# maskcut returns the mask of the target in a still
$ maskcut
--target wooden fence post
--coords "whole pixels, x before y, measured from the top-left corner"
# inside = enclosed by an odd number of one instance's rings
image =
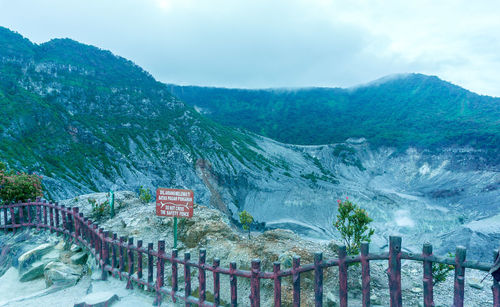
[[[46,227],[48,226],[48,220],[47,209],[47,205],[46,207],[47,201],[45,200],[42,201],[43,207],[43,226]]]
[[[338,247],[339,267],[339,293],[340,307],[347,307],[348,305],[348,283],[347,270],[346,257],[347,255],[346,246],[342,245]]]
[[[113,277],[116,275],[115,270],[117,267],[117,246],[116,248],[117,234],[115,233],[113,233],[112,238],[111,250],[112,256],[111,260],[112,272]]]
[[[433,294],[433,283],[432,266],[432,262],[424,259],[423,264],[423,283],[424,307],[434,307]],[[432,256],[433,250],[431,243],[425,243],[423,246],[423,254],[424,258]]]
[[[41,218],[41,204],[40,206],[41,201],[39,197],[38,199],[37,197],[35,206],[36,212],[36,229],[39,230],[40,230]]]
[[[7,203],[4,203],[3,205],[4,209],[3,207],[4,227],[4,231],[6,235],[8,231],[7,226],[8,225],[7,206],[6,208]]]
[[[390,303],[390,307],[402,307],[401,279],[401,237],[397,236],[390,236],[389,249],[389,266],[388,270],[389,276]]]
[[[33,226],[32,220],[31,209],[33,204],[30,198],[29,200],[28,198],[27,215],[28,220],[29,228],[32,228]]]
[[[123,246],[125,239],[125,237],[120,235],[118,248],[119,256],[119,275],[120,281],[122,278],[122,272],[126,271],[125,270],[124,263],[124,255]]]
[[[299,307],[300,305],[300,274],[301,273],[297,272],[300,267],[300,257],[298,256],[294,256],[292,260],[292,272],[293,298],[293,306],[295,307]]]
[[[143,242],[142,240],[138,240],[137,243],[137,248],[138,252],[137,259],[137,267],[138,265],[137,273],[137,277],[139,281],[141,281],[143,276],[143,259],[142,250]],[[139,286],[140,289],[143,286]]]
[[[18,202],[19,208],[18,206],[19,214],[19,221],[21,225],[21,227],[24,223],[24,216],[23,207],[25,206],[22,206],[22,202],[20,199]]]
[[[79,227],[78,231],[81,236],[82,242],[84,242],[88,243],[89,241],[89,236],[90,234],[88,226],[88,218],[84,217],[83,214],[84,213],[79,213]]]
[[[362,307],[369,307],[371,303],[370,300],[370,283],[371,279],[370,272],[370,266],[368,258],[369,252],[369,243],[363,242],[360,247],[361,262],[362,278]]]
[[[101,264],[103,260],[103,250],[104,234],[104,230],[103,228],[99,228],[98,231],[98,245],[99,245],[98,249],[99,253],[98,252],[99,258],[99,263]],[[83,239],[83,236],[82,237]]]
[[[236,307],[237,305],[237,277],[235,274],[235,272],[237,268],[236,262],[230,262],[230,282],[231,302],[231,307]]]
[[[220,259],[216,258],[214,258],[213,263],[213,272],[214,292],[214,305],[217,306],[220,304],[220,273],[216,271],[219,268],[220,264]]]
[[[66,212],[66,207],[63,205],[61,205],[61,212],[62,226],[64,238],[67,239],[66,233],[65,233],[67,230]]]
[[[323,256],[322,252],[316,252],[314,255],[314,279],[315,301],[315,306],[318,307],[322,307],[323,305],[323,273],[322,262]]]
[[[493,306],[496,307],[500,307],[500,287],[499,282],[494,279],[496,278],[493,278],[493,283],[491,289],[492,289],[493,299]],[[499,250],[495,250],[493,254],[493,263],[497,262],[496,261],[500,256],[500,248]]]
[[[132,278],[132,276],[134,272],[134,268],[133,243],[133,238],[129,236],[128,241],[127,249],[128,261],[128,278],[127,282],[126,289],[133,289]]]
[[[11,206],[14,205],[14,202],[11,202],[10,212],[11,216],[11,228],[14,235],[16,233],[15,222],[16,217],[14,208]]]
[[[99,256],[100,250],[99,252],[100,246],[100,241],[98,231],[98,226],[97,224],[93,224],[92,233],[94,237],[94,250],[96,258],[96,265],[98,260],[97,257],[98,254]]]
[[[53,233],[54,231],[54,212],[53,207],[49,207],[49,218],[50,232]],[[51,203],[49,203],[49,205],[54,205]]]
[[[58,230],[59,230],[60,224],[60,207],[58,202],[55,202],[56,209],[55,214],[55,225]]]
[[[199,282],[199,302],[201,306],[205,302],[206,296],[206,273],[204,268],[206,259],[206,249],[200,249],[199,252],[199,268],[198,272]]]
[[[492,289],[493,295],[493,306],[496,307],[500,307],[500,286],[498,281],[494,280],[493,281]]]
[[[74,226],[73,229],[75,230],[72,232],[72,236],[73,236],[75,240],[75,244],[79,243],[78,242],[78,235],[79,231],[78,224],[78,220],[77,215],[78,217],[79,208],[77,207],[73,207],[72,210],[72,214]],[[46,211],[44,206],[44,214],[45,224],[46,222]]]
[[[250,288],[251,286],[250,292],[251,290],[250,297],[251,307],[260,307],[260,280],[259,278],[261,262],[260,259],[254,259],[251,263],[251,275],[250,284],[251,282]],[[295,257],[294,260],[295,262]]]
[[[281,278],[279,274],[281,270],[281,266],[280,262],[274,262],[273,264],[274,284],[274,306],[276,307],[280,307],[281,305]]]
[[[464,299],[464,282],[465,268],[463,267],[463,263],[466,257],[466,250],[464,246],[459,246],[456,248],[455,261],[455,266],[454,289],[454,303],[453,307],[463,307]]]
[[[153,248],[154,244],[152,243],[148,243],[148,285],[152,285],[153,281],[153,257],[152,252],[153,254]],[[148,291],[152,291],[153,289],[153,287],[149,286],[148,287]]]
[[[107,231],[103,233],[102,244],[102,253],[103,257],[102,260],[102,264],[101,279],[103,280],[107,280],[108,274],[106,268],[107,265],[109,265],[109,245],[107,241],[107,240],[110,236],[110,233],[111,232]]]
[[[191,294],[191,277],[190,266],[188,263],[190,260],[190,253],[188,252],[187,251],[184,255],[184,270],[185,290],[185,298],[188,298]],[[191,306],[189,305],[191,304],[186,302],[185,306],[187,307]]]
[[[164,280],[164,259],[161,257],[164,257],[165,253],[165,241],[163,240],[159,240],[158,243],[157,269],[156,284],[156,298],[154,304],[155,304],[160,307],[162,298],[161,291],[162,286],[163,288]]]
[[[177,261],[178,255],[178,251],[177,249],[173,249],[171,254],[172,260],[171,264],[172,278],[172,300],[175,304],[176,300],[175,294],[178,290],[178,266]]]

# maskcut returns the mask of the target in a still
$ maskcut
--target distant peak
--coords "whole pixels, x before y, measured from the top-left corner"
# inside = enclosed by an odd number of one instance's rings
[[[24,37],[20,34],[7,28],[0,26],[0,56],[25,57],[29,57],[35,54],[33,50],[35,46],[31,41]]]
[[[400,81],[417,81],[432,80],[446,82],[433,75],[427,75],[419,73],[400,73],[396,74],[391,74],[369,82],[348,88],[351,90],[355,90],[360,88],[369,87],[379,86],[383,84],[395,82]]]

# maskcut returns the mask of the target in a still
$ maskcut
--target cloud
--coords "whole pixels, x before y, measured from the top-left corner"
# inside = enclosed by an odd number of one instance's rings
[[[473,2],[459,1],[395,1],[259,0],[250,1],[228,0],[125,0],[118,3],[110,0],[92,0],[81,2],[59,0],[37,1],[16,1],[0,0],[0,18],[2,25],[17,31],[38,43],[57,37],[68,37],[109,50],[132,60],[149,71],[158,79],[165,82],[233,87],[351,86],[373,80],[388,74],[414,72],[433,74],[479,93],[500,96],[500,90],[497,86],[500,76],[500,37],[500,3],[484,1]]]

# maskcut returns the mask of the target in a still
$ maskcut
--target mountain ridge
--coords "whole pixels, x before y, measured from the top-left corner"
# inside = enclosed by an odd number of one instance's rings
[[[398,151],[394,146],[376,147],[365,139],[343,141],[325,145],[300,146],[281,143],[242,129],[225,126],[201,114],[170,93],[168,86],[157,81],[139,67],[108,52],[69,41],[59,41],[48,48],[31,47],[25,40],[0,31],[0,160],[6,161],[12,169],[36,172],[42,175],[48,198],[58,200],[92,192],[115,190],[138,190],[141,185],[152,190],[158,187],[185,188],[194,190],[196,203],[219,209],[237,223],[237,212],[244,210],[250,212],[260,224],[270,228],[289,228],[304,236],[327,239],[337,235],[332,223],[336,213],[336,200],[348,196],[365,209],[374,220],[373,225],[377,231],[373,239],[373,248],[383,247],[389,234],[402,233],[409,248],[420,248],[421,240],[434,240],[436,251],[440,245],[453,244],[436,236],[456,230],[464,245],[473,248],[476,257],[487,254],[494,241],[489,234],[478,234],[484,241],[472,240],[471,232],[465,229],[467,236],[460,236],[462,224],[494,216],[499,195],[497,165],[481,156],[482,150],[465,146],[447,147],[438,152],[410,147]],[[333,123],[336,128],[357,128],[353,123],[332,117],[328,125],[314,132],[321,133]],[[328,115],[327,111],[305,115]],[[296,110],[297,120],[305,116]]]
[[[168,85],[171,92],[187,103],[198,108],[203,114],[222,124],[246,129],[282,142],[306,145],[316,145],[342,142],[351,137],[368,139],[373,146],[394,146],[404,150],[410,146],[414,146],[424,149],[430,149],[434,147],[461,146],[467,145],[492,152],[485,153],[488,159],[495,159],[491,164],[498,164],[497,154],[500,141],[500,98],[481,96],[433,76],[418,74],[409,74],[396,78],[392,77],[382,82],[376,79],[375,84],[369,84],[347,89],[335,88],[273,89],[257,90],[233,89]]]

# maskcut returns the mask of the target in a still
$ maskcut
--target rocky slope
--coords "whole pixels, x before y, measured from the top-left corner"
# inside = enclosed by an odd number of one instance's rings
[[[65,246],[59,238],[47,232],[33,231],[19,232],[16,236],[0,234],[0,244],[2,251],[0,261],[0,291],[11,289],[8,295],[3,295],[0,304],[7,306],[23,306],[31,304],[69,305],[99,297],[116,295],[119,301],[112,306],[126,306],[151,304],[153,300],[152,294],[137,289],[130,291],[125,289],[126,282],[111,278],[107,282],[99,281],[100,271],[96,269],[92,257],[85,262],[85,250],[81,253],[76,246]],[[192,219],[181,220],[179,224],[179,255],[190,251],[193,261],[197,260],[200,248],[207,248],[207,263],[216,257],[221,258],[221,266],[228,267],[230,261],[235,261],[240,269],[249,269],[250,260],[260,257],[264,271],[272,271],[272,261],[280,261],[282,268],[290,268],[294,256],[300,256],[302,264],[312,263],[314,252],[322,251],[325,258],[335,257],[335,241],[322,243],[305,240],[288,230],[278,229],[252,233],[251,239],[232,225],[226,216],[217,210],[197,205]],[[135,240],[142,239],[145,244],[159,240],[166,240],[167,251],[172,247],[172,219],[154,216],[154,203],[143,204],[133,192],[116,192],[117,209],[115,218],[109,220],[107,216],[94,216],[102,228],[115,232],[120,236],[131,237]],[[404,261],[402,265],[402,287],[405,306],[421,306],[422,296],[422,268],[420,263]],[[485,274],[468,269],[466,279],[466,306],[491,305],[491,292],[488,286],[489,278],[483,284],[479,281]],[[372,306],[389,306],[388,282],[386,273],[387,263],[383,261],[371,261]],[[324,284],[324,306],[338,306],[338,269],[332,268],[325,271]],[[361,293],[360,266],[351,266],[349,270],[349,304],[355,306],[360,305]],[[104,193],[83,195],[62,201],[67,206],[79,206],[86,216],[93,216],[89,199],[94,199],[99,203],[107,199]],[[436,306],[447,306],[452,300],[453,294],[452,272],[447,281],[435,287]],[[301,296],[302,306],[313,305],[313,276],[307,272],[301,276],[302,291]],[[238,278],[239,303],[243,306],[248,306],[249,284],[246,279]],[[291,278],[282,278],[282,301],[285,306],[290,306],[292,301]],[[272,283],[264,280],[261,285],[262,306],[272,306]],[[224,303],[229,301],[229,279],[225,276],[221,276],[221,298]],[[57,267],[59,274],[55,285],[45,282],[54,278],[53,267]],[[208,298],[211,294],[212,275],[207,273]],[[193,270],[193,294],[197,295],[196,270]],[[44,269],[37,276],[34,270],[40,263]],[[163,302],[174,305],[167,296]],[[26,277],[27,272],[32,272],[28,282]],[[182,292],[182,278],[179,283]],[[165,283],[171,283],[167,277]],[[19,293],[19,288],[26,289]]]
[[[188,104],[193,106],[203,114],[222,124],[243,128],[285,143],[308,145],[314,145],[344,142],[346,139],[364,137],[375,148],[382,146],[393,147],[403,151],[410,147],[422,148],[438,152],[442,149],[454,146],[468,146],[482,150],[483,163],[498,168],[500,151],[500,98],[479,95],[433,76],[418,74],[402,74],[385,77],[367,84],[347,89],[335,88],[260,89],[252,90],[168,85],[169,90]]]
[[[374,219],[376,234],[373,241],[375,247],[384,248],[389,234],[402,233],[405,247],[418,251],[426,239],[448,251],[460,242],[470,248],[469,257],[490,257],[491,249],[497,247],[498,228],[469,227],[469,223],[483,219],[494,223],[500,197],[498,169],[485,162],[481,150],[473,147],[451,147],[439,152],[411,148],[405,151],[398,151],[389,147],[372,148],[364,139],[353,139],[339,144],[308,146],[287,145],[241,130],[224,127],[206,118],[170,94],[167,86],[156,81],[147,73],[129,61],[102,50],[67,39],[53,40],[38,46],[4,28],[0,29],[0,159],[8,162],[10,167],[43,174],[47,197],[57,200],[85,193],[122,189],[137,190],[141,185],[154,190],[157,186],[194,189],[196,203],[218,209],[236,220],[238,211],[245,209],[268,228],[288,228],[301,235],[327,241],[337,235],[332,226],[336,211],[336,200],[348,196],[367,210]]]

